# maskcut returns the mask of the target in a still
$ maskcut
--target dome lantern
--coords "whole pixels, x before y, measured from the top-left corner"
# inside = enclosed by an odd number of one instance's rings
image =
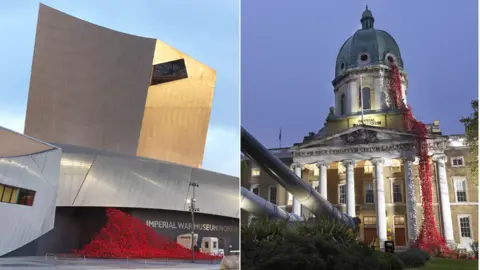
[[[361,21],[362,25],[362,29],[369,29],[374,27],[374,20],[375,22],[372,12],[368,9],[368,5],[366,5],[366,8],[362,15]]]

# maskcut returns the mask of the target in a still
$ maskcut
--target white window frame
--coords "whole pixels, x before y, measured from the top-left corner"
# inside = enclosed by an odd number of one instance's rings
[[[405,196],[403,188],[403,184],[394,180],[392,180],[391,183],[390,188],[391,186],[391,203],[394,204],[400,204],[405,202]],[[402,198],[401,202],[395,202],[394,199],[394,185],[399,185],[400,187],[400,193]]]
[[[367,204],[375,204],[375,188],[373,182],[367,182],[365,183],[364,184],[364,203]],[[367,202],[367,192],[366,194],[367,189],[367,185],[371,185],[372,187],[373,198],[373,202]]]
[[[347,195],[346,184],[344,183],[340,184],[338,184],[338,204],[341,205],[346,205],[347,197]],[[346,202],[342,203],[340,197],[341,199],[341,194],[340,190],[341,186],[345,186],[345,201]]]
[[[450,158],[451,164],[452,167],[455,168],[460,167],[464,167],[465,165],[465,160],[463,156],[455,156],[457,157],[452,157]],[[457,159],[461,159],[462,161],[462,165],[454,165],[454,162],[453,161]]]
[[[458,203],[468,203],[469,201],[468,195],[468,191],[467,178],[463,176],[454,176],[452,177],[454,190],[455,196],[455,202]],[[457,188],[457,181],[464,181],[465,183],[465,201],[460,202],[458,199]]]
[[[251,171],[251,176],[254,177],[259,177],[261,174],[261,169],[259,168],[252,168]],[[255,175],[254,172],[255,172],[258,171],[258,175]]]
[[[260,185],[258,184],[252,184],[250,188],[250,191],[255,194],[255,195],[260,196]],[[258,189],[258,194],[256,194],[252,191],[256,188]]]
[[[469,214],[458,214],[457,217],[458,227],[459,239],[468,239],[473,240],[473,235],[474,237],[472,226],[472,216]],[[470,236],[472,237],[462,237],[461,226],[460,219],[467,217],[469,220]]]
[[[276,185],[269,185],[268,188],[268,201],[276,205],[277,205],[278,201],[278,186]],[[275,202],[271,202],[271,188],[276,188],[276,200]]]

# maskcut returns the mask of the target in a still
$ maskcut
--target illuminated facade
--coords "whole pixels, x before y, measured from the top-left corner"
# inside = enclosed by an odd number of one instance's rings
[[[393,59],[400,69],[403,100],[406,104],[408,79],[397,43],[388,33],[373,27],[374,21],[371,11],[367,9],[362,16],[362,28],[345,42],[337,57],[334,81],[335,107],[327,119],[326,125],[317,133],[311,133],[293,147],[270,150],[300,177],[315,188],[323,197],[350,216],[361,218],[360,238],[368,244],[379,238],[380,246],[386,239],[393,239],[398,247],[407,247],[415,240],[422,224],[423,210],[421,203],[421,192],[418,171],[417,135],[405,131],[402,113],[391,108],[388,96],[389,64]],[[475,180],[477,176],[470,173],[467,163],[470,159],[464,135],[443,136],[436,120],[432,125],[428,125],[429,133],[427,141],[433,169],[433,206],[437,225],[441,234],[450,245],[463,249],[470,249],[469,243],[478,238],[478,197]],[[302,216],[311,217],[310,213],[253,161],[245,160],[246,164],[242,172],[242,186],[286,210]]]
[[[74,145],[167,161],[194,167],[201,167],[203,157],[216,77],[216,72],[209,67],[158,40],[125,34],[95,25],[73,17],[41,4],[39,14],[25,126],[25,134],[43,141]]]

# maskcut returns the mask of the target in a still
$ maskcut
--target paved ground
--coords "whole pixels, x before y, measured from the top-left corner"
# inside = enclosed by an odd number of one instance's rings
[[[30,270],[34,269],[41,270],[57,269],[74,270],[85,269],[83,270],[106,269],[112,270],[117,269],[134,269],[139,270],[172,269],[179,270],[196,269],[200,270],[205,269],[219,269],[220,262],[203,262],[193,263],[186,261],[147,260],[105,259],[93,259],[57,257],[53,256],[46,257],[20,257],[0,258],[0,269],[5,270]]]

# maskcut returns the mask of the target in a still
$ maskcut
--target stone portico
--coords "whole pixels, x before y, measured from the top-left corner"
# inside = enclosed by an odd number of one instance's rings
[[[380,244],[387,240],[387,202],[384,190],[393,188],[402,190],[393,191],[397,197],[390,201],[389,206],[397,207],[402,205],[404,214],[392,212],[393,219],[397,216],[403,217],[403,224],[398,218],[398,224],[391,224],[401,226],[406,238],[406,244],[411,243],[416,239],[420,223],[421,215],[417,209],[422,200],[416,195],[414,182],[419,180],[414,179],[414,165],[418,165],[416,136],[412,134],[387,129],[361,125],[332,135],[309,140],[292,148],[293,161],[291,167],[299,177],[304,178],[303,173],[313,170],[318,179],[310,182],[324,198],[335,204],[339,204],[342,211],[351,216],[359,216],[359,211],[364,204],[373,204],[371,217],[375,217],[375,224],[363,224],[370,228],[374,226]],[[430,155],[435,166],[439,184],[441,209],[439,214],[442,218],[441,222],[446,240],[453,243],[453,231],[445,165],[445,155],[446,141],[444,137],[432,135],[428,142]],[[292,197],[292,212],[298,215],[310,216],[310,214]],[[328,198],[328,191],[330,183],[334,184],[339,181],[338,185],[345,185],[345,189],[339,187],[337,198]],[[332,182],[328,180],[329,171],[337,171],[338,180]],[[372,192],[365,191],[358,195],[357,185],[364,187],[367,182],[368,188],[373,188]],[[385,167],[396,167],[393,172]],[[365,240],[365,232],[361,230],[361,235]],[[392,187],[392,180],[399,184]],[[363,198],[373,193],[373,197]]]

